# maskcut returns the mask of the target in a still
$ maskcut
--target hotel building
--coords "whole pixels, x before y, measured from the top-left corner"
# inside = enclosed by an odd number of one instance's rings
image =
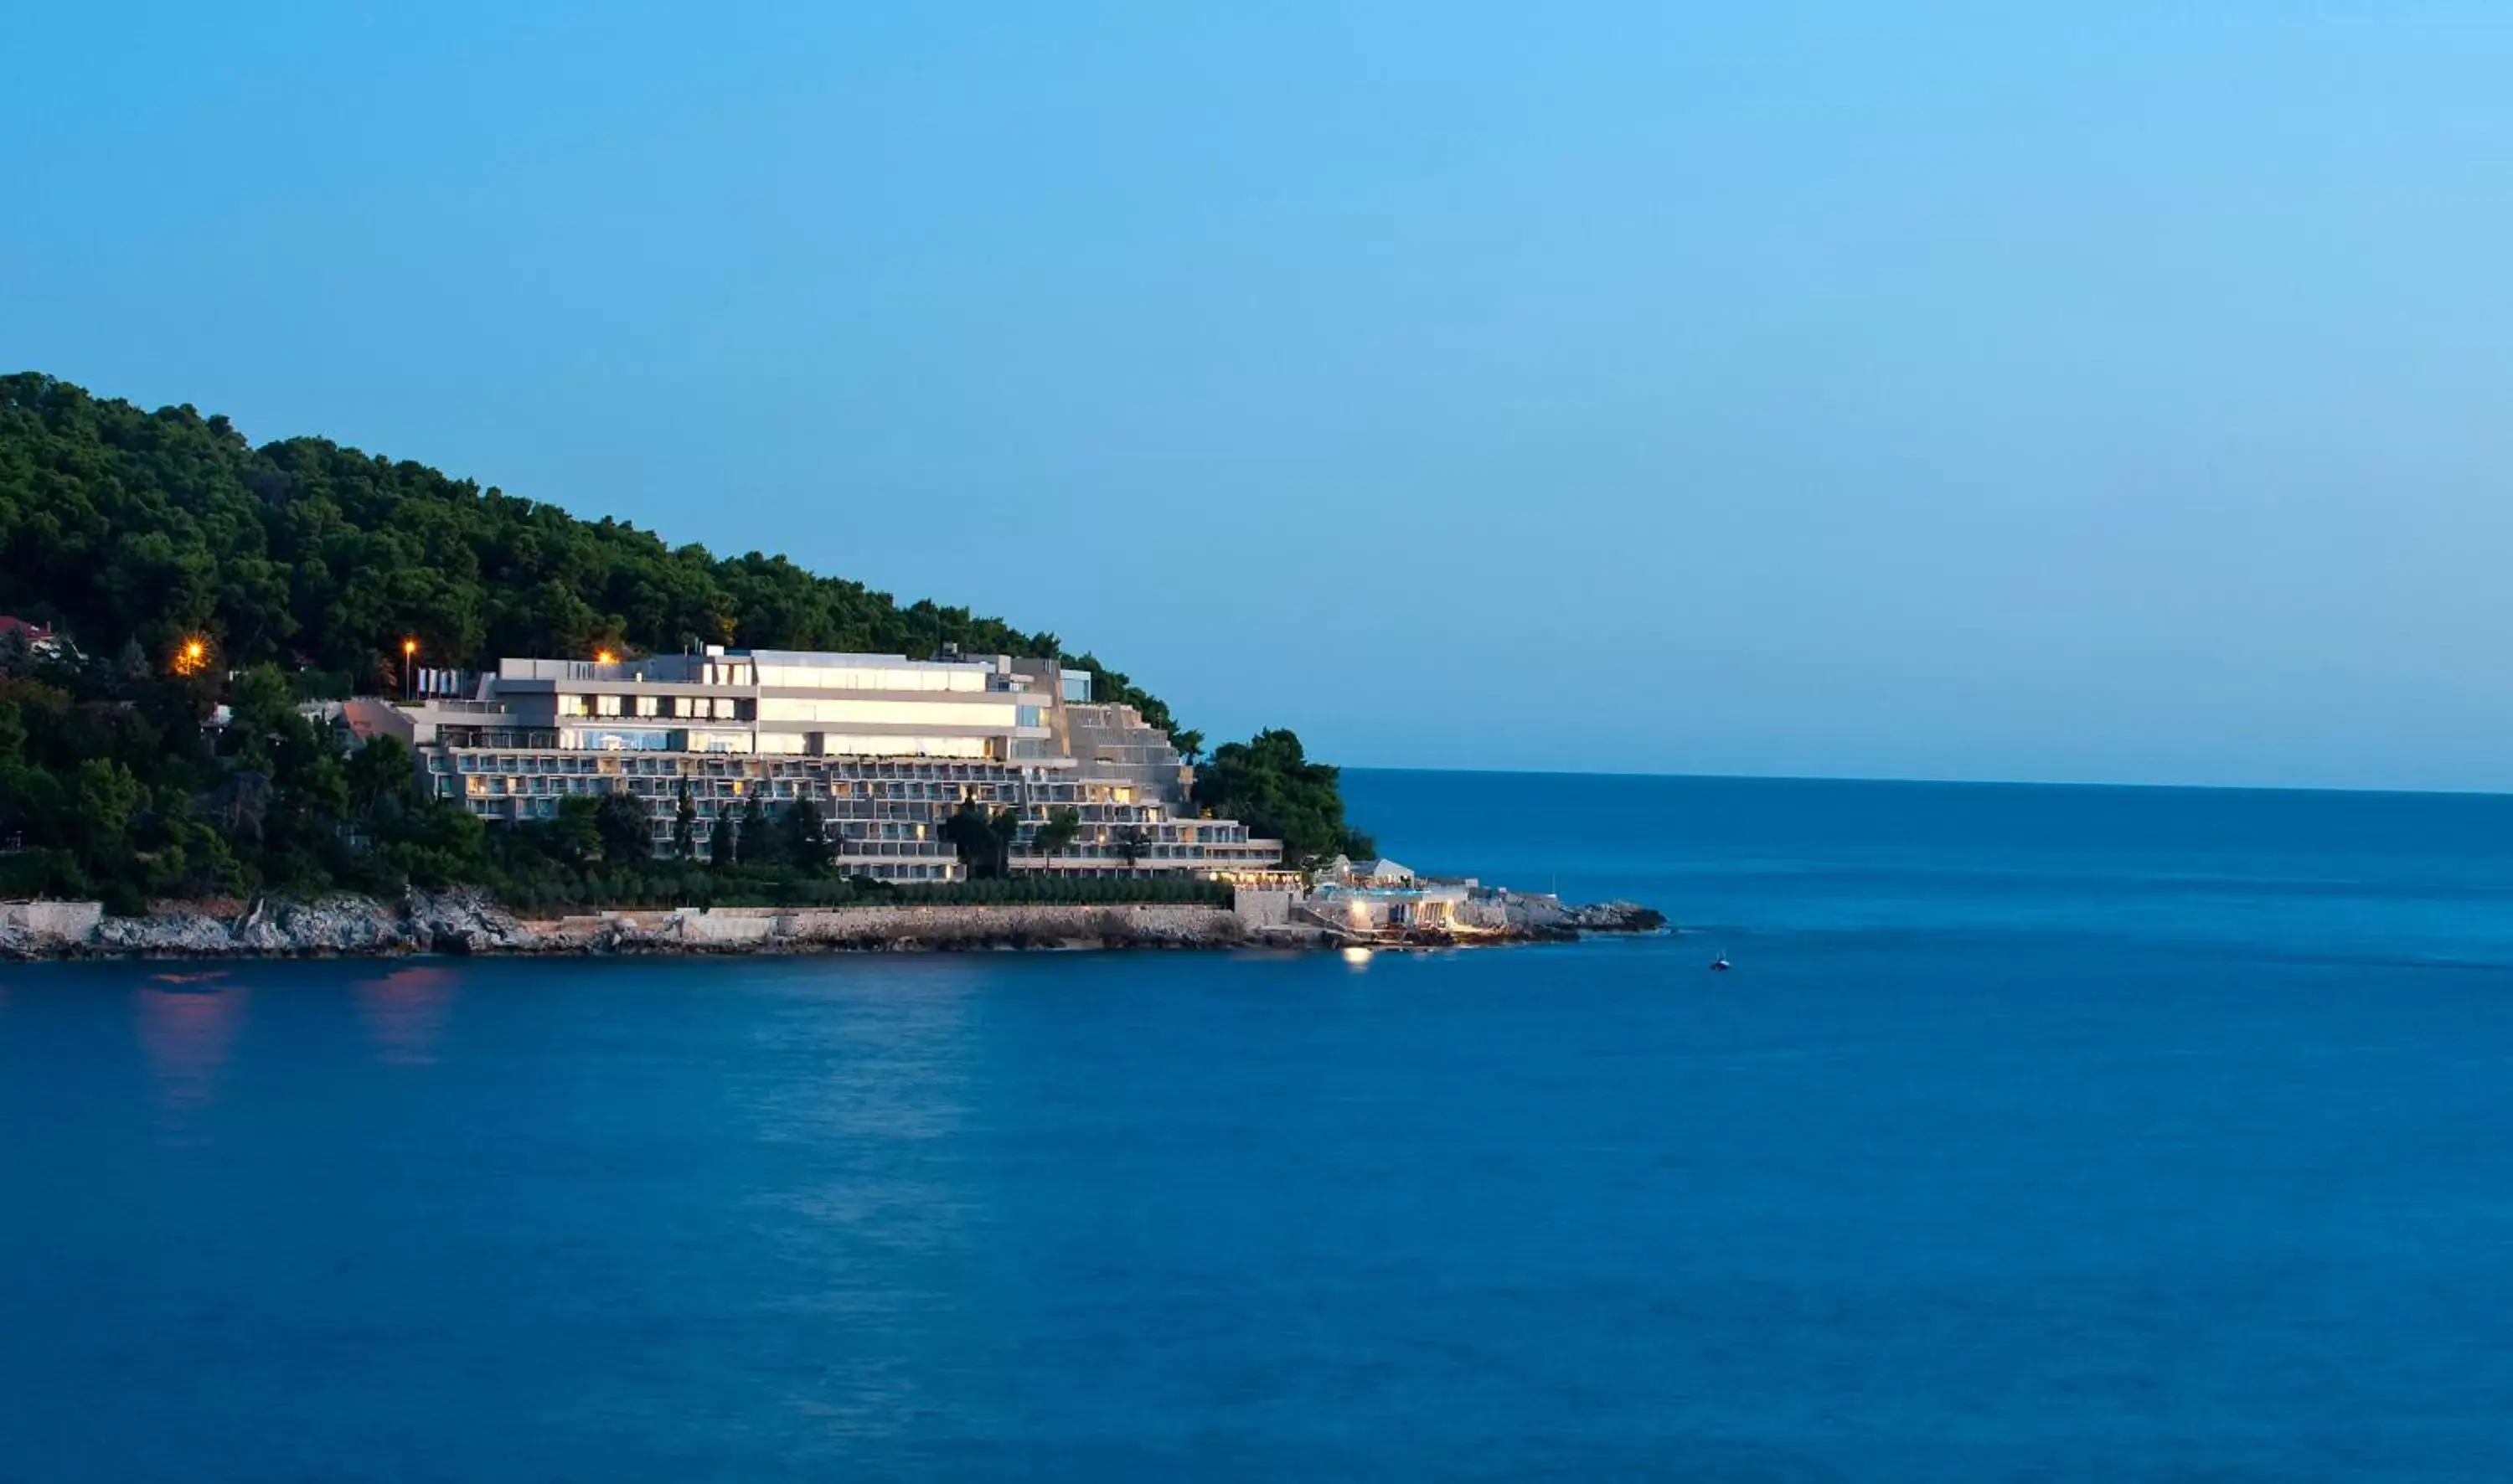
[[[645,802],[657,852],[668,852],[684,789],[697,809],[696,851],[704,857],[716,819],[760,799],[773,814],[807,797],[821,809],[838,870],[897,881],[962,879],[966,873],[941,826],[964,802],[1017,810],[1023,827],[1012,852],[1017,870],[1083,875],[1177,875],[1256,879],[1281,872],[1280,842],[1253,839],[1239,822],[1195,817],[1187,802],[1192,774],[1167,736],[1129,706],[1093,702],[1090,673],[1010,656],[907,659],[903,656],[710,648],[703,652],[606,662],[504,659],[496,672],[401,705],[359,705],[358,731],[392,730],[413,747],[425,788],[494,822],[550,819],[564,797],[621,793]],[[1054,811],[1071,807],[1081,819],[1075,842],[1049,858],[1030,843]]]

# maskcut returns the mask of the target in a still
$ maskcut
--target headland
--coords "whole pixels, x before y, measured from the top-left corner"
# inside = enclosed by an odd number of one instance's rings
[[[1460,879],[1416,879],[1346,819],[1337,771],[1279,725],[1213,746],[1127,675],[1058,638],[931,602],[909,603],[758,553],[724,559],[612,520],[589,521],[419,465],[306,438],[260,446],[189,407],[142,410],[34,373],[0,378],[0,469],[52,471],[0,507],[0,952],[22,956],[795,951],[955,946],[1303,944],[1398,946],[1516,941],[1656,921],[1637,907],[1582,911]]]

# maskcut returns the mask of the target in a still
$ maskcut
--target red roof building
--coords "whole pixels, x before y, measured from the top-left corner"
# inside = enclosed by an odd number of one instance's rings
[[[60,658],[73,653],[67,643],[48,627],[12,615],[0,614],[0,646],[16,641],[29,653],[55,658]]]

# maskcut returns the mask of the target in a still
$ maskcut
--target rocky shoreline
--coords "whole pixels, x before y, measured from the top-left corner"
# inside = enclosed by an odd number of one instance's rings
[[[1658,913],[1626,902],[1576,908],[1532,898],[1497,930],[1356,934],[1285,920],[1280,914],[1212,906],[1167,905],[1120,906],[1026,905],[616,910],[551,919],[525,920],[475,890],[411,892],[398,902],[342,894],[302,901],[267,898],[226,911],[168,904],[140,918],[106,917],[95,903],[0,903],[0,959],[365,957],[439,955],[530,956],[787,954],[1010,949],[1440,947],[1573,939],[1588,933],[1655,931],[1664,924]]]

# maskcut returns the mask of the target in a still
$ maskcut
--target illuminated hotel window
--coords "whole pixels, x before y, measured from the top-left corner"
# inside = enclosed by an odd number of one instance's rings
[[[1017,709],[1001,702],[964,701],[904,701],[870,699],[824,699],[770,696],[758,702],[758,719],[768,721],[1002,728],[1013,723]]]

